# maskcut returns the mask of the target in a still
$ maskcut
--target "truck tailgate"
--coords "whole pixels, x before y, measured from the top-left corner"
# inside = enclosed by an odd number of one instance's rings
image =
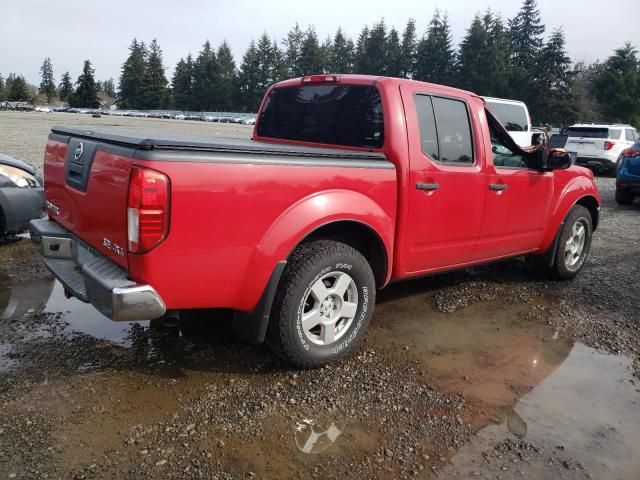
[[[46,205],[49,217],[74,234],[90,246],[121,266],[127,269],[127,220],[126,216],[129,179],[134,149],[119,146],[57,133],[52,133],[46,146],[44,168]]]

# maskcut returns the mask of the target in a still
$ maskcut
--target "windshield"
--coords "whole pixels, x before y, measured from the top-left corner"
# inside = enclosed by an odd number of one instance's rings
[[[278,88],[272,90],[261,113],[257,130],[258,136],[271,138],[345,146],[371,148],[382,148],[384,141],[383,115],[380,94],[374,86],[333,85],[312,85]]]
[[[529,131],[528,124],[528,119],[526,110],[522,104],[509,104],[487,101],[488,105],[508,131],[521,132]]]

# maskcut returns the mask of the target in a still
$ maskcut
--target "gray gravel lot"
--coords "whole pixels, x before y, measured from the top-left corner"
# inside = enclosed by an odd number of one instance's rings
[[[273,357],[266,348],[244,344],[232,334],[227,313],[221,312],[197,316],[178,329],[150,328],[148,323],[114,324],[74,300],[65,300],[26,238],[0,245],[0,356],[0,478],[277,478],[471,478],[636,479],[640,477],[640,382],[638,378],[640,338],[640,203],[620,208],[613,200],[614,178],[597,177],[603,199],[602,222],[594,238],[590,259],[577,279],[570,282],[550,282],[539,276],[529,263],[521,259],[393,285],[379,294],[379,302],[361,350],[347,360],[316,371],[294,371]],[[250,127],[180,121],[104,117],[96,120],[86,115],[0,112],[0,150],[40,165],[49,128],[55,124],[120,126],[142,130],[249,137]]]
[[[225,137],[242,138],[251,137],[253,127],[235,124],[225,124],[194,121],[107,116],[95,118],[88,114],[23,112],[1,111],[0,116],[0,152],[25,160],[33,164],[41,171],[47,137],[52,127],[56,125],[76,126],[96,128],[102,127],[119,128],[143,132],[149,131],[178,134],[198,134]]]

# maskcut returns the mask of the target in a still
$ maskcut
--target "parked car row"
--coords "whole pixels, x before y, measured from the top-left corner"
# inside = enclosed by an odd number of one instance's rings
[[[0,101],[0,110],[7,111],[33,111],[35,107],[33,103],[29,102],[21,101]]]
[[[11,110],[34,111],[51,113],[60,112],[100,115],[122,116],[144,118],[173,119],[212,122],[241,124],[246,125],[254,125],[256,120],[256,114],[229,112],[194,112],[160,111],[122,110],[79,108],[73,108],[63,105],[52,105],[34,106],[33,104],[25,102],[0,102],[0,110]]]

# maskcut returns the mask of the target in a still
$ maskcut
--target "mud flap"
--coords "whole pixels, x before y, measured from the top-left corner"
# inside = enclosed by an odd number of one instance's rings
[[[547,251],[543,254],[538,257],[538,261],[542,266],[550,268],[553,267],[558,247],[558,244],[562,230],[564,225],[564,220],[559,226],[556,234],[554,238],[553,242]]]
[[[272,273],[268,283],[258,304],[253,312],[242,312],[238,311],[234,312],[233,325],[233,329],[239,337],[248,342],[254,344],[260,344],[264,342],[269,321],[271,309],[277,288],[281,277],[287,262],[283,260],[277,263]]]

